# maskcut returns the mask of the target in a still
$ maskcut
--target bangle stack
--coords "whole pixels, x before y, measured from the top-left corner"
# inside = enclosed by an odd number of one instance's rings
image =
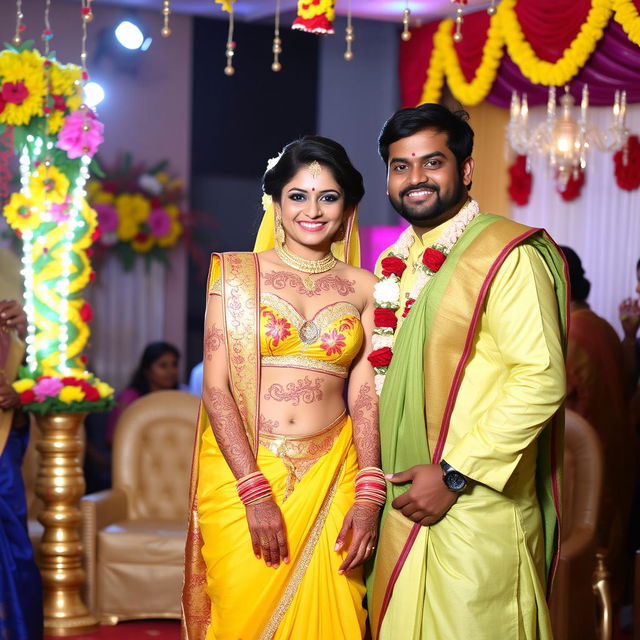
[[[386,483],[383,471],[379,468],[375,467],[367,467],[360,470],[356,476],[355,483],[355,501],[360,502],[367,501],[372,502],[380,506],[384,505],[386,501]]]
[[[267,479],[259,470],[241,478],[236,483],[237,490],[241,501],[246,506],[270,499],[272,496],[271,488]]]

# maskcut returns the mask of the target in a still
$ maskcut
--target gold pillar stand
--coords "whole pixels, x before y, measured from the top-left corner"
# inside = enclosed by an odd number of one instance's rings
[[[37,519],[44,525],[39,564],[43,581],[45,635],[64,636],[88,633],[97,629],[98,623],[81,599],[81,589],[85,581],[85,574],[82,564],[82,546],[79,533],[81,518],[78,501],[84,495],[85,485],[81,465],[82,442],[80,433],[86,413],[59,413],[55,414],[34,414],[42,436],[35,446],[40,453],[38,473],[35,492],[46,506]]]
[[[599,550],[596,554],[596,565],[593,576],[593,583],[592,587],[596,598],[598,614],[598,636],[599,640],[612,640],[613,634],[613,610],[609,579],[610,575],[606,562],[606,552]]]

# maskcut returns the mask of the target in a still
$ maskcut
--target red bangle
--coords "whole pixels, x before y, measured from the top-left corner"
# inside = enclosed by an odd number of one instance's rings
[[[271,489],[268,481],[264,475],[258,471],[245,476],[237,481],[236,485],[239,497],[245,506],[266,500],[272,496]]]
[[[385,504],[386,500],[386,483],[383,471],[375,467],[368,467],[359,471],[355,480],[355,498],[356,502],[369,501],[381,506]]]

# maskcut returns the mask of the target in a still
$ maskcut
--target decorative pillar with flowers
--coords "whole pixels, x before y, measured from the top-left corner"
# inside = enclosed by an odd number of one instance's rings
[[[11,46],[0,52],[0,132],[6,145],[9,140],[19,157],[20,191],[12,194],[3,212],[9,224],[22,241],[25,308],[29,322],[27,341],[27,363],[15,385],[24,409],[33,413],[43,436],[37,447],[41,454],[36,492],[46,505],[39,518],[45,528],[39,556],[44,588],[45,632],[50,635],[61,636],[85,632],[97,625],[79,596],[84,579],[79,532],[80,514],[77,504],[85,489],[82,472],[80,431],[86,412],[106,410],[113,402],[113,389],[86,370],[84,352],[93,311],[83,298],[82,291],[94,275],[89,262],[92,242],[96,239],[97,214],[86,202],[85,188],[93,155],[102,141],[103,126],[92,111],[82,103],[82,86],[88,75],[80,66],[58,64],[53,54],[41,55],[31,41]],[[44,29],[43,39],[51,38],[51,30]]]

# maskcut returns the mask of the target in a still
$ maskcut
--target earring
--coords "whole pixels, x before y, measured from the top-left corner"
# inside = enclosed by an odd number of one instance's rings
[[[285,234],[282,222],[281,216],[276,215],[274,219],[275,227],[275,241],[279,246],[283,246],[285,242]]]
[[[346,231],[345,223],[343,222],[337,231],[333,239],[333,242],[340,242],[344,240],[345,239]]]

